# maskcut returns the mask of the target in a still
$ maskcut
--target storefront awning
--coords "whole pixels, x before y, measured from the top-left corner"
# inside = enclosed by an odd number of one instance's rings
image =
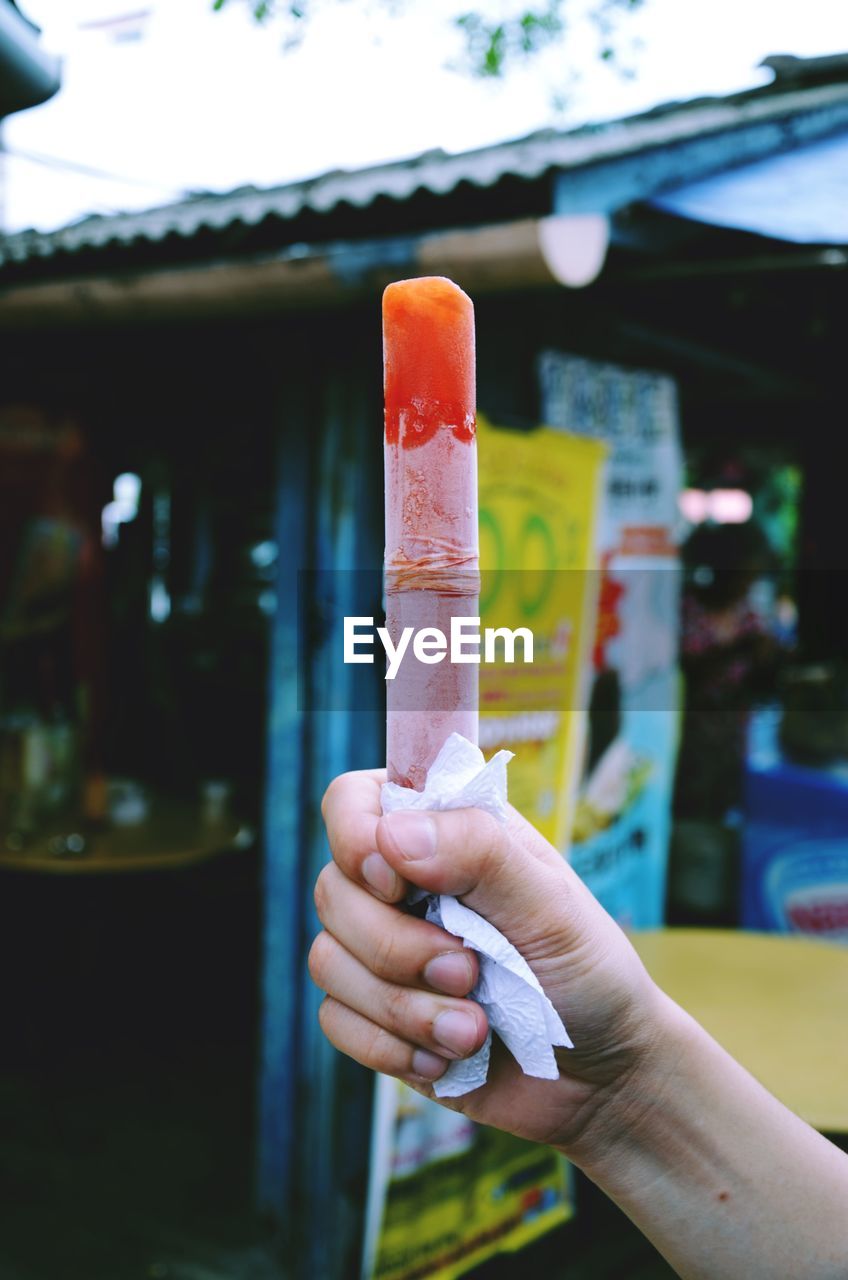
[[[794,243],[837,245],[848,244],[848,133],[843,133],[666,192],[650,201],[655,208],[690,220],[750,232]]]

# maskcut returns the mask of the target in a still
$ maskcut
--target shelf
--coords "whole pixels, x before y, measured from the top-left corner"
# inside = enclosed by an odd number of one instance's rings
[[[25,848],[19,851],[0,850],[0,870],[59,875],[85,875],[178,870],[193,866],[228,853],[248,850],[255,845],[255,831],[235,818],[212,822],[204,821],[197,805],[154,799],[150,814],[142,823],[110,827],[85,835],[85,851],[56,853],[51,851],[58,839],[80,830],[78,820],[57,821],[43,831]]]

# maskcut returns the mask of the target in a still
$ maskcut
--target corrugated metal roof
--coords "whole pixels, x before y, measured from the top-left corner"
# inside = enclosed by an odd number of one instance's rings
[[[667,147],[701,136],[724,133],[747,125],[770,122],[848,103],[847,82],[784,92],[768,87],[724,98],[671,104],[629,119],[567,131],[545,130],[517,140],[459,154],[429,152],[411,159],[358,170],[331,172],[308,180],[265,189],[243,188],[224,194],[206,194],[142,212],[90,217],[52,233],[29,231],[9,236],[0,246],[0,265],[138,242],[156,243],[171,235],[188,238],[204,229],[221,230],[236,224],[255,226],[270,217],[287,221],[306,211],[324,215],[344,205],[364,209],[380,198],[403,202],[422,191],[445,196],[464,183],[489,189],[506,177],[533,181],[554,170],[574,170],[641,151]]]

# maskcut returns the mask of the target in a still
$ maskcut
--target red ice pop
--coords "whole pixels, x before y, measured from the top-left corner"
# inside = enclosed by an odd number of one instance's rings
[[[475,416],[475,354],[473,305],[465,293],[445,277],[427,277],[389,284],[383,298],[385,413],[385,456],[387,628],[395,644],[405,628],[436,627],[450,640],[452,616],[478,616],[478,545]],[[477,665],[451,663],[449,651],[442,661],[426,666],[409,655],[395,680],[387,682],[387,759],[389,780],[421,790],[427,770],[451,731],[477,742]]]

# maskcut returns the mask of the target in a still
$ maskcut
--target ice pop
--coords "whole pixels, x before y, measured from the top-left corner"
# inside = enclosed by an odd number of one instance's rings
[[[450,636],[452,616],[475,617],[479,612],[476,442],[475,437],[475,353],[473,304],[464,292],[446,277],[426,277],[389,284],[383,298],[385,417],[385,487],[387,628],[394,641],[407,628],[433,627]],[[387,760],[389,780],[421,790],[429,767],[449,734],[455,731],[477,743],[477,665],[451,663],[449,654],[443,661],[429,666],[409,658],[395,680],[387,683]]]

